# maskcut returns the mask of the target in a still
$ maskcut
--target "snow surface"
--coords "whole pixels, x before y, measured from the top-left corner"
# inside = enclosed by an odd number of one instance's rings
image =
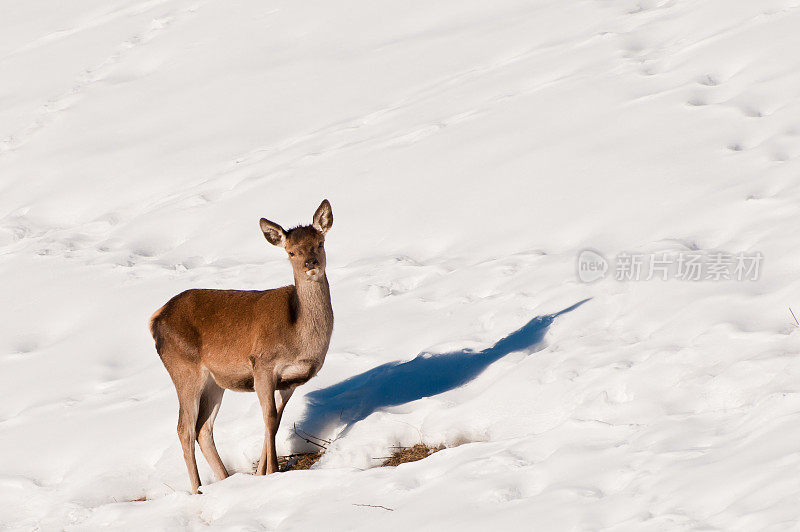
[[[800,313],[797,224],[800,207],[800,2],[796,0],[455,0],[441,1],[85,0],[80,2],[6,1],[0,23],[0,525],[15,530],[171,529],[280,530],[796,530],[800,512],[800,337],[788,308]],[[189,287],[266,289],[291,282],[285,255],[265,242],[257,226],[262,215],[286,225],[307,222],[323,196],[330,199],[336,219],[326,245],[337,325],[325,366],[289,403],[279,435],[280,453],[305,449],[292,432],[293,424],[335,440],[316,469],[259,477],[251,475],[264,433],[255,395],[227,392],[214,432],[222,458],[235,475],[215,484],[205,460],[199,458],[204,494],[192,496],[175,429],[178,401],[145,327],[150,314],[171,296]],[[761,252],[765,260],[759,281],[578,281],[575,258],[587,247],[604,253]],[[450,446],[426,460],[393,468],[373,467],[392,447],[420,442]]]

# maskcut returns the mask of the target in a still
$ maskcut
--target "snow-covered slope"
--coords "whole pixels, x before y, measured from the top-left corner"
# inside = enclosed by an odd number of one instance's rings
[[[800,337],[788,308],[800,313],[797,224],[800,207],[800,4],[797,0],[347,1],[91,0],[61,3],[31,0],[6,3],[0,24],[0,528],[53,530],[203,528],[305,530],[403,529],[670,530],[786,530],[800,521]],[[251,475],[264,432],[255,395],[227,393],[214,432],[223,459],[237,475],[216,484],[200,458],[204,494],[192,497],[175,430],[177,398],[146,331],[147,318],[168,298],[187,287],[270,288],[291,282],[285,255],[265,242],[257,225],[261,215],[287,225],[308,221],[322,197],[330,198],[336,220],[326,246],[337,323],[322,373],[298,390],[287,408],[277,445],[282,453],[303,449],[292,424],[335,440],[317,468],[259,478]],[[614,280],[617,255],[711,260],[718,251],[764,257],[757,280]],[[420,442],[451,447],[421,462],[390,468],[372,468],[394,445]],[[586,247],[603,254],[610,264],[606,279],[589,284],[579,281],[575,261]]]

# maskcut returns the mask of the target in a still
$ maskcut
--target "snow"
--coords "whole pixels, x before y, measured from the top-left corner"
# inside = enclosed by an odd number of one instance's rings
[[[5,10],[0,25],[0,391],[0,526],[15,530],[171,529],[384,530],[788,530],[800,523],[800,334],[788,308],[800,313],[796,223],[800,209],[800,13],[798,0],[649,0],[347,1],[88,0],[77,4],[27,0]],[[322,197],[330,199],[336,219],[326,243],[336,325],[325,367],[289,401],[278,437],[280,453],[306,449],[291,430],[294,424],[334,441],[316,468],[262,477],[251,476],[264,433],[255,395],[227,392],[214,430],[217,448],[233,476],[217,483],[200,457],[203,495],[192,495],[175,430],[178,400],[147,331],[147,318],[170,297],[189,287],[267,289],[292,281],[283,253],[264,242],[257,225],[262,215],[286,226],[308,222]],[[619,254],[761,253],[764,259],[758,280],[649,280],[580,282],[575,261],[587,247],[611,260]],[[420,462],[389,468],[373,467],[393,446],[420,442],[449,447]]]

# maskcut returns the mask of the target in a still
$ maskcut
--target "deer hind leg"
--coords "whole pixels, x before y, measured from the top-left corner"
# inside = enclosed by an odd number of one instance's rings
[[[203,454],[218,481],[228,477],[228,473],[216,449],[213,437],[213,425],[223,398],[224,389],[218,386],[212,378],[208,378],[199,401],[199,412],[195,427],[198,443]]]
[[[179,413],[177,430],[188,472],[193,493],[199,493],[200,480],[195,457],[195,442],[197,438],[197,424],[200,400],[208,374],[204,375],[199,369],[187,364],[180,364],[167,366],[176,388],[179,402]]]

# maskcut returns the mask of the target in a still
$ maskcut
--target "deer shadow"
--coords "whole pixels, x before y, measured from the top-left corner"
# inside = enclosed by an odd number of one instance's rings
[[[306,394],[307,406],[303,419],[297,424],[305,433],[318,436],[329,435],[333,427],[345,425],[342,434],[353,425],[381,408],[395,406],[442,393],[463,385],[475,378],[494,362],[515,351],[538,349],[548,328],[556,317],[577,308],[590,299],[585,299],[556,313],[536,317],[492,346],[480,351],[466,349],[442,354],[421,353],[411,360],[405,362],[395,361],[384,364],[325,388]]]

